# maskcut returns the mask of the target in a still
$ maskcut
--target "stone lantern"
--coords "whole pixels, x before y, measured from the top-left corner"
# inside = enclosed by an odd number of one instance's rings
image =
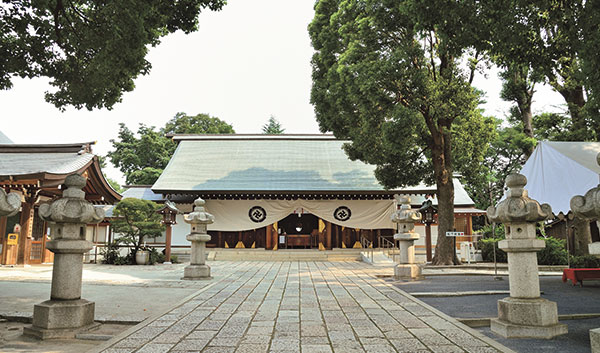
[[[85,193],[82,189],[86,184],[86,178],[74,173],[65,179],[66,188],[63,193],[63,197],[49,204],[42,204],[39,208],[39,216],[50,224],[51,240],[46,243],[46,247],[55,254],[54,258],[50,299],[34,306],[33,325],[24,329],[24,334],[33,336],[43,339],[52,339],[73,338],[77,332],[88,330],[99,325],[94,322],[94,303],[81,298],[83,259],[83,254],[93,248],[93,244],[85,239],[87,224],[100,222],[104,217],[104,210],[94,207],[91,203],[84,199]]]
[[[419,234],[414,231],[415,223],[421,220],[422,216],[420,212],[411,209],[411,200],[409,196],[405,195],[401,196],[395,195],[397,202],[401,206],[392,216],[392,222],[398,223],[398,233],[394,235],[394,239],[399,241],[399,254],[400,256],[399,263],[395,268],[394,274],[396,279],[413,279],[421,277],[421,268],[415,262],[414,241],[418,240]]]
[[[210,279],[210,267],[205,264],[206,256],[206,242],[210,241],[211,237],[207,232],[207,225],[214,222],[214,216],[205,211],[204,205],[205,201],[199,198],[194,201],[194,211],[184,216],[184,221],[191,225],[191,233],[185,237],[191,242],[191,260],[190,264],[184,268],[184,277],[181,279],[189,280]]]
[[[515,337],[550,338],[567,333],[567,326],[558,322],[557,306],[555,302],[540,298],[539,276],[536,252],[545,247],[544,240],[536,238],[536,223],[553,217],[551,207],[547,204],[541,205],[536,201],[528,197],[528,193],[524,188],[527,182],[526,176],[519,174],[511,174],[505,179],[508,190],[507,198],[500,202],[496,207],[490,206],[487,211],[487,217],[493,222],[505,224],[506,239],[499,242],[499,248],[507,252],[509,275],[510,297],[498,300],[498,310],[499,318],[491,320],[491,330],[501,336],[511,338]]]
[[[5,216],[9,217],[14,215],[18,212],[21,205],[21,199],[18,194],[12,193],[7,194],[3,189],[0,189],[0,216]]]
[[[573,197],[570,202],[570,207],[574,214],[574,216],[587,221],[600,220],[600,185],[599,185],[587,191],[584,196],[578,195]],[[600,327],[589,331],[591,347],[592,353],[600,353]],[[594,242],[589,244],[588,245],[590,255],[600,256],[600,242]],[[600,154],[598,154],[596,159],[598,164],[600,165]]]
[[[600,185],[599,185],[587,191],[584,196],[578,195],[573,197],[570,202],[570,207],[573,212],[575,217],[588,221],[600,220]],[[600,253],[600,242],[596,242],[588,244],[589,254],[598,256]],[[598,154],[596,159],[598,164],[600,165],[600,154]]]

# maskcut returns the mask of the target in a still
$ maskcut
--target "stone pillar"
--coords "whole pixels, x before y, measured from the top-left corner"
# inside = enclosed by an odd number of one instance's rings
[[[420,221],[422,217],[419,212],[411,209],[411,200],[409,196],[403,195],[404,196],[395,195],[397,202],[401,207],[392,216],[392,222],[399,224],[398,233],[394,235],[394,239],[399,241],[399,263],[395,268],[394,275],[396,279],[415,279],[421,277],[421,267],[415,263],[415,259],[414,242],[419,238],[419,234],[414,232],[415,222]]]
[[[50,299],[34,306],[33,325],[24,329],[24,334],[44,339],[60,339],[73,338],[76,333],[98,327],[94,320],[94,303],[81,298],[83,254],[93,248],[93,244],[85,239],[85,232],[87,224],[100,222],[104,217],[104,210],[95,207],[84,199],[85,194],[82,189],[86,184],[86,178],[73,173],[64,180],[67,188],[63,193],[63,197],[49,204],[42,204],[39,208],[39,214],[41,218],[49,223],[51,231],[51,240],[46,243],[47,248],[54,253],[54,260]]]
[[[575,217],[587,221],[600,220],[600,184],[598,186],[588,190],[584,196],[578,195],[573,197],[569,203]],[[600,353],[600,327],[589,331],[590,336],[591,348],[592,353]],[[589,253],[598,256],[600,255],[600,242],[589,243]],[[600,153],[597,156],[597,162],[600,166]]]
[[[508,197],[497,205],[488,208],[487,215],[491,222],[504,223],[506,231],[506,239],[499,242],[499,248],[507,252],[509,275],[510,297],[498,300],[498,308],[499,318],[491,320],[491,331],[508,338],[525,337],[549,339],[553,337],[567,333],[567,326],[558,322],[557,303],[540,298],[539,279],[536,252],[545,247],[544,240],[536,238],[536,223],[552,217],[551,207],[547,204],[541,205],[536,201],[528,197],[528,193],[524,188],[527,182],[526,177],[520,174],[512,174],[507,177]]]
[[[207,232],[207,225],[214,222],[214,216],[205,211],[204,207],[205,201],[199,198],[194,201],[194,211],[184,216],[184,221],[191,225],[191,233],[185,237],[191,244],[191,260],[190,264],[184,268],[184,277],[181,279],[190,280],[211,279],[209,266],[205,264],[206,256],[206,242],[210,241],[211,237]]]

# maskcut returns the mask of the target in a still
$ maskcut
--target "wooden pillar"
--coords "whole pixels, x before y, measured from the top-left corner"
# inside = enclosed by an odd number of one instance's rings
[[[21,232],[20,232],[18,241],[19,245],[18,251],[17,264],[28,264],[29,260],[31,243],[32,230],[34,213],[34,208],[33,203],[30,198],[30,200],[22,204],[22,209],[20,217]]]
[[[265,248],[268,249],[272,249],[272,234],[273,226],[272,224],[268,224],[266,228],[266,237]]]
[[[169,222],[169,224],[166,224],[166,235],[165,254],[165,262],[171,262],[171,250],[172,230],[172,226]]]
[[[332,243],[331,240],[332,240],[331,236],[332,234],[331,229],[332,231],[332,226],[331,222],[326,221],[326,248],[329,250],[331,250],[332,246],[331,248]]]
[[[0,217],[0,243],[2,246],[2,250],[0,253],[0,264],[6,264],[6,254],[7,250],[6,237],[7,231],[6,233],[7,217]]]
[[[431,224],[427,222],[425,227],[426,233],[425,241],[426,245],[426,257],[428,262],[432,261],[432,248],[431,229]]]

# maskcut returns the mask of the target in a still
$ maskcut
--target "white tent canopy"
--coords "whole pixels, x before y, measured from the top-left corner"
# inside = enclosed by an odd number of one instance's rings
[[[596,157],[600,151],[600,142],[558,142],[540,141],[533,153],[522,168],[521,173],[527,177],[528,182],[526,186],[530,197],[541,203],[548,203],[552,208],[554,214],[570,212],[570,199],[576,195],[583,195],[590,189],[597,186],[599,182],[600,167],[596,161]]]

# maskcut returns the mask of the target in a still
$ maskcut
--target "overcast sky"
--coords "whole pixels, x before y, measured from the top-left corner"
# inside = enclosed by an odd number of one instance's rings
[[[190,35],[177,33],[164,38],[159,46],[151,49],[147,58],[152,64],[151,74],[137,78],[135,91],[124,94],[123,101],[110,110],[93,111],[69,109],[63,113],[44,101],[44,92],[50,89],[47,79],[22,80],[15,78],[13,89],[0,92],[0,113],[3,123],[0,129],[16,143],[59,143],[97,141],[94,152],[104,155],[111,148],[110,139],[116,138],[120,121],[136,131],[139,123],[161,127],[178,112],[190,114],[206,113],[231,123],[237,133],[259,133],[271,114],[279,120],[287,133],[319,133],[313,109],[309,102],[311,81],[310,59],[313,53],[306,27],[314,17],[313,0],[286,1],[276,0],[230,0],[221,12],[205,12],[200,15],[200,30]],[[500,117],[504,115],[510,105],[498,99],[501,83],[494,71],[486,77],[478,76],[474,84],[487,93],[486,113]],[[562,98],[547,88],[540,88],[535,97],[534,111],[556,109],[555,105],[562,104]],[[109,164],[107,176],[122,182],[124,178]]]

